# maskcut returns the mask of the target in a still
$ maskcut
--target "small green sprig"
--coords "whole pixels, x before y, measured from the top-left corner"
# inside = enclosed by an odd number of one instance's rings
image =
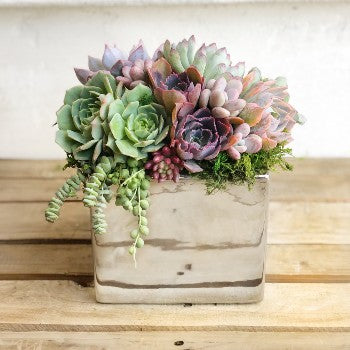
[[[284,148],[284,144],[281,144],[270,150],[262,150],[254,154],[250,154],[246,153],[242,155],[240,159],[236,161],[231,159],[226,152],[220,152],[215,159],[208,161],[203,161],[199,164],[205,171],[193,175],[205,181],[207,189],[207,193],[210,194],[217,190],[224,189],[229,182],[239,185],[246,183],[250,189],[254,184],[257,176],[267,174],[270,170],[274,170],[278,167],[284,170],[292,170],[292,165],[286,161],[284,157],[291,154],[292,150],[288,148]]]

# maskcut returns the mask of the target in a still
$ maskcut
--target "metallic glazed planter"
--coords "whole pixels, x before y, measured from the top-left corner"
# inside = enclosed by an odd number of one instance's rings
[[[93,248],[95,264],[95,288],[97,301],[104,303],[248,303],[261,301],[263,297],[268,197],[268,176],[257,177],[256,185],[249,191],[247,186],[228,185],[227,190],[218,192],[212,195],[205,195],[205,185],[196,179],[182,179],[176,184],[172,182],[151,183],[151,206],[148,212],[150,234],[145,240],[145,246],[137,251],[137,269],[128,251],[131,241],[128,233],[137,226],[137,219],[130,213],[110,202],[106,210],[108,233],[101,235],[92,235]]]

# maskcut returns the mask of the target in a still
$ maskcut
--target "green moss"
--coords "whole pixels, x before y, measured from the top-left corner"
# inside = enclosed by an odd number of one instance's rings
[[[284,148],[282,144],[268,151],[262,150],[254,154],[242,154],[242,158],[236,161],[232,160],[226,152],[222,152],[213,160],[200,162],[200,166],[205,170],[200,173],[191,175],[206,181],[207,193],[210,194],[217,190],[224,189],[228,183],[238,184],[238,185],[246,183],[250,189],[255,182],[257,175],[262,175],[266,174],[271,170],[275,170],[279,167],[284,170],[292,170],[292,165],[287,162],[284,157],[291,154],[292,150],[288,148]]]

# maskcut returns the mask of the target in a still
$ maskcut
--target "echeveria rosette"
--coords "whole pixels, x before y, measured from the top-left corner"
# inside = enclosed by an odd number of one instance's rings
[[[250,153],[256,153],[262,149],[269,150],[281,143],[287,143],[292,140],[291,133],[293,126],[297,123],[303,124],[304,118],[288,103],[289,96],[285,79],[280,77],[274,80],[270,80],[262,79],[260,71],[254,67],[243,79],[243,85],[240,99],[246,100],[246,105],[243,109],[240,114],[232,118],[232,122],[237,126],[234,131],[239,139],[241,133],[241,139],[228,151],[232,158],[239,159],[241,153],[245,152]]]
[[[68,90],[65,95],[64,104],[57,112],[57,123],[59,129],[56,134],[56,141],[68,154],[72,154],[75,159],[79,160],[96,162],[97,158],[101,155],[108,142],[108,116],[114,111],[109,108],[115,99],[116,95],[121,92],[120,87],[117,88],[115,80],[110,74],[99,72],[84,85],[76,86]]]
[[[195,111],[192,104],[186,102],[182,104],[177,104],[173,112],[173,127],[171,132],[172,146],[175,147],[178,155],[184,162],[184,166],[188,171],[193,173],[202,171],[202,169],[195,161],[210,160],[215,158],[220,152],[228,149],[234,141],[232,127],[228,120],[223,118],[217,118],[213,116],[208,108],[201,108]]]
[[[163,57],[169,62],[176,73],[181,73],[191,66],[194,66],[204,78],[205,82],[209,81],[211,79],[217,79],[221,77],[242,77],[244,73],[244,63],[240,62],[233,66],[228,53],[227,53],[226,48],[217,48],[216,44],[205,45],[204,43],[197,51],[194,35],[187,40],[185,39],[176,44],[172,43],[168,40],[157,50],[154,56],[154,60]]]
[[[117,81],[121,81],[127,88],[132,88],[140,84],[149,84],[147,72],[147,69],[150,68],[153,62],[146,50],[141,40],[137,45],[132,48],[127,58],[125,54],[116,46],[105,45],[104,53],[102,59],[96,58],[89,56],[88,61],[89,69],[85,69],[75,68],[75,70],[77,77],[82,84],[86,84],[88,80],[92,78],[99,71],[103,71],[108,72],[115,77]]]
[[[146,158],[148,153],[159,150],[164,144],[162,142],[168,134],[169,130],[166,113],[164,107],[156,103],[152,102],[153,97],[151,89],[139,83],[133,90],[126,90],[122,97],[117,102],[118,104],[116,108],[115,113],[109,122],[109,126],[117,149],[124,155],[138,160]]]
[[[195,67],[188,67],[186,70],[179,74],[174,72],[172,66],[163,58],[159,58],[148,71],[151,82],[154,89],[154,94],[156,98],[165,108],[169,115],[174,108],[176,103],[190,102],[195,106],[198,101],[202,87],[203,78]]]
[[[203,108],[205,107],[209,107],[215,117],[222,118],[226,118],[232,121],[242,110],[246,104],[246,100],[239,98],[243,88],[241,78],[236,77],[232,77],[228,80],[223,77],[221,77],[216,80],[212,79],[207,82],[204,89],[201,92],[199,100],[199,107]]]

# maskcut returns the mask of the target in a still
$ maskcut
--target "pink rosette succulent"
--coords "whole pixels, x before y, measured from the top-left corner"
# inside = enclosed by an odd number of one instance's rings
[[[296,123],[303,124],[305,119],[288,103],[289,96],[285,79],[280,77],[274,80],[263,80],[260,71],[255,67],[243,78],[242,91],[239,98],[246,100],[246,105],[240,113],[235,117],[231,119],[232,123],[236,125],[234,129],[234,133],[237,137],[237,142],[229,149],[229,153],[233,159],[240,159],[240,153],[246,152],[249,153],[257,153],[262,148],[267,150],[276,147],[279,143],[292,141],[291,130]]]
[[[125,54],[115,45],[112,46],[106,45],[102,59],[96,58],[89,56],[88,61],[89,69],[85,69],[75,68],[75,72],[80,82],[84,84],[95,75],[96,75],[98,71],[105,71],[110,73],[115,77],[117,81],[122,81],[127,88],[132,88],[140,83],[145,84],[149,84],[147,69],[152,66],[153,61],[149,56],[141,40],[138,44],[132,48],[127,59]]]
[[[175,147],[178,155],[184,162],[184,167],[189,171],[193,173],[202,171],[202,168],[194,161],[199,160],[209,160],[213,159],[222,151],[226,150],[236,141],[233,135],[232,127],[228,120],[223,118],[217,118],[213,116],[208,108],[201,108],[195,111],[193,104],[186,102],[182,104],[177,104],[173,112],[173,126],[171,132],[171,145]]]
[[[208,106],[211,109],[213,116],[220,118],[226,118],[232,121],[242,110],[246,104],[246,100],[239,98],[243,88],[241,78],[231,76],[227,76],[227,78],[221,77],[216,80],[212,79],[207,82],[204,89],[201,92],[199,100],[199,107],[203,108]]]

